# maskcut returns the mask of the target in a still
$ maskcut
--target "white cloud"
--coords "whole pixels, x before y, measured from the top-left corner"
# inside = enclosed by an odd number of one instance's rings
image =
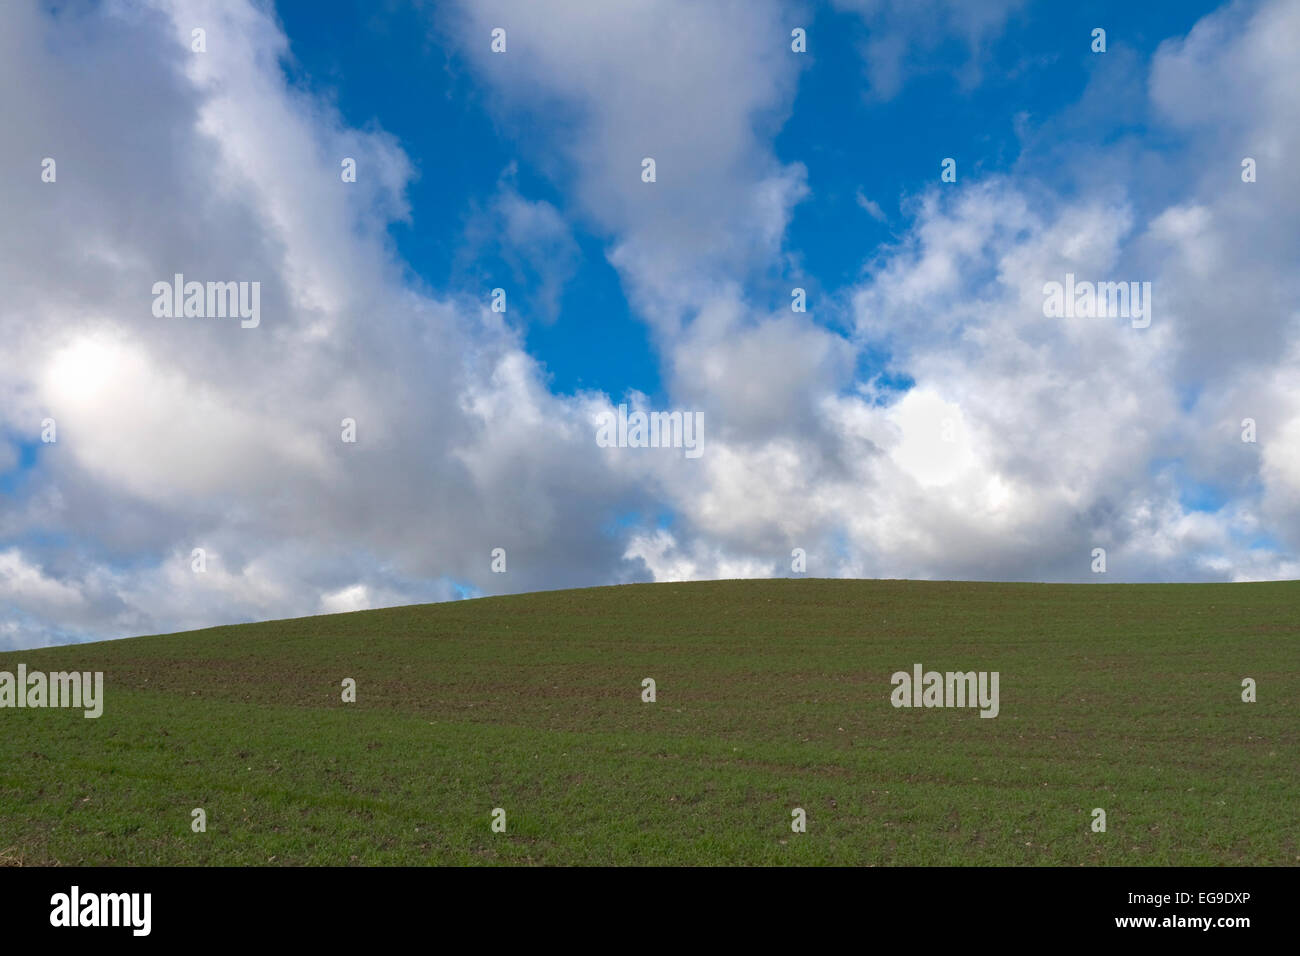
[[[893,369],[916,383],[900,400],[862,388],[855,396],[841,365],[802,365],[795,340],[764,342],[740,301],[704,306],[696,323],[725,333],[684,335],[675,360],[679,388],[718,396],[718,425],[701,474],[665,485],[685,520],[641,549],[656,575],[704,574],[737,559],[779,561],[792,545],[808,548],[811,573],[1089,581],[1091,548],[1108,548],[1112,580],[1251,580],[1295,572],[1298,408],[1291,382],[1297,355],[1292,263],[1298,250],[1296,219],[1269,211],[1292,209],[1299,191],[1282,175],[1262,191],[1243,194],[1236,164],[1220,165],[1222,128],[1211,124],[1179,159],[1187,186],[1181,203],[1149,211],[1144,206],[1153,164],[1138,163],[1127,180],[1098,186],[1086,176],[1073,197],[1026,173],[916,197],[911,231],[870,265],[870,277],[854,292],[855,345],[888,353]],[[1248,74],[1265,95],[1236,101],[1230,125],[1253,143],[1295,136],[1294,103],[1272,94],[1296,73],[1297,57],[1263,35],[1280,27],[1276,5],[1221,13],[1239,25],[1212,29],[1195,67],[1211,77],[1249,59]],[[1136,330],[1123,320],[1044,317],[1042,285],[1069,272],[1088,280],[1152,281],[1155,300],[1152,327]],[[1194,510],[1181,501],[1188,479],[1226,488],[1233,503],[1215,513]],[[1152,67],[1154,105],[1167,112],[1178,83],[1159,79],[1185,50],[1176,42],[1163,48]],[[1239,419],[1252,412],[1270,423],[1258,449],[1240,442]],[[762,392],[770,379],[776,407],[817,409],[812,419],[765,413]],[[945,417],[957,426],[951,445],[938,436]],[[1265,532],[1283,536],[1280,549],[1259,541]],[[1094,149],[1086,162],[1113,166]],[[775,367],[793,368],[787,385]],[[809,328],[803,343],[827,333]]]
[[[264,11],[243,3],[163,3],[69,9],[56,20],[32,4],[6,4],[0,17],[0,97],[4,97],[6,152],[47,151],[59,161],[57,183],[40,183],[38,174],[0,177],[0,205],[6,210],[0,326],[7,354],[0,376],[0,429],[33,441],[46,415],[58,421],[59,442],[41,447],[29,494],[7,507],[0,522],[13,569],[24,589],[64,587],[65,602],[45,600],[19,620],[20,642],[127,634],[318,611],[320,598],[363,586],[372,604],[453,597],[455,581],[472,591],[587,583],[621,565],[622,546],[589,519],[627,496],[627,481],[606,470],[585,427],[586,401],[551,397],[515,335],[479,303],[433,298],[404,286],[385,228],[410,213],[403,193],[412,167],[391,135],[347,129],[332,109],[289,87],[279,65],[286,43]],[[151,285],[180,271],[190,280],[260,281],[262,322],[255,330],[233,320],[153,317]],[[502,198],[513,237],[550,242],[558,225],[550,207],[507,194]],[[512,549],[510,581],[490,574],[489,552],[497,544]],[[213,555],[207,574],[191,573],[187,555],[200,545]],[[189,53],[189,30],[198,22],[207,29],[208,53]],[[358,159],[358,182],[342,184],[338,164],[344,155]],[[357,420],[357,443],[339,440],[345,416]]]
[[[872,218],[880,222],[886,221],[887,217],[883,210],[877,202],[869,198],[863,193],[861,189],[858,189],[855,195],[855,200],[858,206],[868,213]]]
[[[944,42],[954,37],[966,47],[967,57],[954,71],[962,87],[970,88],[979,82],[988,45],[1000,34],[1007,20],[1024,4],[1025,0],[982,0],[978,2],[963,0],[833,0],[836,7],[857,14],[868,28],[868,36],[861,51],[870,83],[870,92],[875,98],[886,100],[896,96],[912,75],[933,71],[942,59],[935,54]]]
[[[609,258],[623,275],[641,312],[663,332],[674,333],[698,299],[715,294],[718,275],[738,275],[778,253],[792,207],[806,192],[806,171],[798,164],[781,165],[767,140],[793,101],[798,63],[788,48],[788,11],[773,0],[732,0],[704,5],[665,0],[600,5],[577,0],[538,4],[493,0],[468,1],[439,10],[439,31],[468,56],[479,78],[495,91],[494,108],[531,149],[530,157],[573,191],[576,209],[594,229],[614,236]],[[495,26],[507,29],[508,53],[493,55],[486,40]],[[656,161],[657,182],[642,183],[642,160],[648,156]],[[533,134],[540,125],[552,135]]]
[[[373,607],[370,599],[369,590],[365,584],[356,584],[321,596],[321,609],[324,614],[342,613],[369,609]]]

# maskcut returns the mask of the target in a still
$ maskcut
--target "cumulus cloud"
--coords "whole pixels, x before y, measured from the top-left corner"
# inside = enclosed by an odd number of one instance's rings
[[[789,52],[785,8],[772,0],[735,0],[706,4],[648,0],[617,4],[593,4],[577,0],[540,4],[487,0],[442,8],[434,24],[441,38],[463,52],[492,92],[492,106],[521,139],[529,156],[559,182],[572,183],[576,212],[611,239],[609,259],[619,268],[642,315],[664,331],[675,332],[700,299],[716,293],[719,277],[744,278],[748,270],[778,254],[792,207],[806,192],[804,167],[778,161],[769,140],[792,105],[798,69]],[[506,29],[508,54],[493,55],[486,40],[494,28]],[[649,157],[656,162],[656,183],[642,182],[642,162]]]
[[[412,166],[390,135],[348,129],[328,107],[290,88],[279,66],[286,40],[263,10],[242,4],[162,3],[68,10],[56,17],[32,2],[5,6],[0,87],[17,107],[4,132],[9,155],[48,154],[57,160],[57,182],[42,183],[34,164],[0,178],[0,204],[7,210],[0,330],[5,342],[0,428],[26,442],[36,441],[44,417],[58,422],[57,443],[42,445],[24,493],[6,499],[6,596],[24,615],[16,642],[127,633],[328,610],[350,593],[390,604],[500,588],[488,569],[491,547],[510,548],[513,588],[588,583],[619,567],[623,549],[586,516],[615,506],[627,492],[594,452],[585,399],[558,400],[542,386],[542,371],[483,303],[433,297],[405,285],[384,229],[409,213],[403,192]],[[221,318],[155,318],[151,287],[177,273],[197,281],[260,281],[262,320],[255,330]],[[545,237],[554,223],[543,208],[506,196],[514,232]],[[338,173],[342,156],[355,157],[364,174],[345,186]],[[201,22],[207,31],[207,53],[190,54],[190,29]],[[190,570],[193,547],[209,550],[207,571]],[[356,421],[356,444],[340,441],[343,419]],[[565,549],[566,562],[545,561],[552,547]],[[582,473],[584,500],[569,493]]]
[[[1019,174],[912,197],[910,230],[868,265],[869,279],[850,293],[855,331],[848,337],[800,316],[774,317],[748,300],[742,284],[715,279],[744,269],[705,258],[697,280],[678,286],[698,251],[681,233],[708,236],[708,206],[660,219],[638,202],[633,153],[600,148],[632,134],[608,115],[618,102],[653,130],[667,124],[662,103],[636,97],[664,80],[614,29],[607,45],[590,52],[610,31],[561,14],[546,28],[573,38],[569,45],[536,37],[539,24],[489,4],[474,29],[501,20],[570,63],[571,71],[547,90],[578,117],[581,187],[606,200],[615,261],[632,290],[664,285],[688,289],[693,312],[661,328],[673,394],[708,411],[714,421],[709,454],[695,473],[648,468],[679,518],[673,528],[644,532],[632,550],[656,576],[718,575],[753,566],[781,573],[789,546],[807,546],[813,573],[1088,580],[1093,546],[1110,549],[1112,573],[1131,579],[1219,579],[1287,571],[1290,551],[1256,547],[1259,508],[1280,507],[1276,493],[1244,494],[1239,506],[1205,512],[1183,502],[1186,483],[1256,467],[1223,408],[1201,404],[1218,391],[1251,388],[1286,361],[1293,340],[1286,261],[1297,248],[1293,228],[1263,207],[1294,202],[1295,192],[1280,177],[1270,191],[1242,194],[1236,167],[1223,167],[1211,146],[1224,127],[1192,132],[1176,171],[1190,186],[1164,208],[1149,208],[1155,177],[1172,171],[1130,143],[1085,145],[1074,162],[1052,164],[1053,178],[1036,174],[1028,156]],[[1268,89],[1249,109],[1224,108],[1244,138],[1272,144],[1295,110],[1279,91],[1292,82],[1296,58],[1266,37],[1285,32],[1278,5],[1236,6],[1161,49],[1147,71],[1127,52],[1101,73],[1055,133],[1066,153],[1093,102],[1127,102],[1175,135],[1200,115],[1171,101],[1184,94],[1178,71],[1211,78],[1251,63],[1215,96],[1241,105],[1246,85]],[[897,55],[874,57],[878,96],[897,92],[908,56],[955,35],[971,47],[965,82],[977,82],[978,59],[1018,5],[847,3]],[[1042,286],[1068,273],[1095,280],[1153,281],[1158,316],[1148,329],[1105,319],[1045,317]],[[482,68],[513,108],[553,75],[526,46],[523,61],[498,67],[484,54]],[[669,27],[716,37],[734,22],[719,12],[716,29],[645,3],[638,25],[654,38]],[[728,176],[729,208],[741,211],[765,163],[748,130],[731,130],[727,142],[755,157],[748,176]],[[901,398],[855,378],[854,355],[886,355],[886,373],[915,383]],[[754,98],[722,104],[712,86],[700,102],[737,116],[753,115]],[[623,62],[611,93],[577,77],[604,75],[616,50]],[[1269,443],[1262,458],[1275,482],[1287,473],[1280,443]],[[1244,231],[1265,218],[1278,243],[1264,251]],[[1248,302],[1253,304],[1243,341],[1228,342],[1242,327],[1221,317]],[[752,261],[777,262],[776,244],[744,249]],[[642,239],[662,247],[643,256],[626,253]],[[680,235],[675,246],[654,230],[666,223]],[[667,295],[640,300],[652,318]],[[696,71],[712,69],[702,54],[685,60]],[[780,86],[757,85],[779,103]],[[707,156],[731,156],[714,142]],[[1101,184],[1091,165],[1112,176]]]

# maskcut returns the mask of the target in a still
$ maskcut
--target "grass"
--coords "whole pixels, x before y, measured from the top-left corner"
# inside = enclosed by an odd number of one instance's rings
[[[643,585],[551,592],[261,623],[0,655],[0,669],[104,671],[106,704],[97,721],[70,710],[0,709],[0,864],[329,865],[415,864],[1296,865],[1300,758],[1300,582],[1178,585],[1063,585],[831,580],[774,580]],[[889,676],[920,661],[927,669],[1000,671],[1001,714],[984,720],[972,709],[893,709]],[[1258,703],[1241,702],[1243,677],[1258,681]],[[498,806],[507,813],[506,833],[491,832],[489,815]],[[795,806],[807,810],[807,833],[790,831]],[[345,676],[357,680],[357,703],[340,700]],[[1090,830],[1094,807],[1107,810],[1107,832]],[[657,681],[657,702],[640,700],[644,677]],[[207,833],[190,830],[194,807],[207,813]]]

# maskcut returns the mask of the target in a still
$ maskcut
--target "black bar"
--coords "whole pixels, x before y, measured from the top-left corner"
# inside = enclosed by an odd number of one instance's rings
[[[1131,937],[1135,942],[1206,940],[1221,945],[1281,936],[1294,926],[1295,868],[968,869],[883,867],[866,869],[333,868],[0,868],[0,929],[7,944],[23,939],[93,941],[114,939],[133,944],[261,941],[337,945],[350,940],[365,942],[457,929],[486,934],[483,942],[521,933],[537,942],[602,933],[610,945],[670,945],[677,927],[696,940],[718,936],[761,939],[789,934],[811,941],[823,931],[846,931],[866,941],[963,939],[981,946],[1007,942]],[[136,937],[132,927],[51,926],[55,894],[70,895],[74,885],[84,907],[87,894],[149,893],[149,935]],[[1161,925],[1165,920],[1246,919],[1249,925]],[[1155,926],[1117,925],[1125,918],[1154,918]]]

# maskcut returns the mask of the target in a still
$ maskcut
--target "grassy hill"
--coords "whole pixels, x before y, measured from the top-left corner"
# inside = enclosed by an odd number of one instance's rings
[[[1051,864],[1296,864],[1300,859],[1300,582],[1217,585],[1059,585],[827,580],[776,580],[640,585],[543,593],[280,621],[0,655],[0,670],[103,670],[106,706],[99,720],[68,710],[0,709],[0,863],[19,864]],[[889,675],[919,662],[929,669],[1000,672],[1000,715],[982,720],[974,709],[894,709]],[[1242,678],[1258,681],[1258,703],[1241,702]],[[192,809],[206,810],[207,833],[191,832]],[[807,812],[807,833],[790,831],[795,807]],[[1105,834],[1089,828],[1096,806],[1108,813]],[[490,831],[491,812],[506,810],[507,832]],[[340,699],[344,677],[357,682],[356,703]],[[640,699],[646,676],[657,681],[657,702]]]

